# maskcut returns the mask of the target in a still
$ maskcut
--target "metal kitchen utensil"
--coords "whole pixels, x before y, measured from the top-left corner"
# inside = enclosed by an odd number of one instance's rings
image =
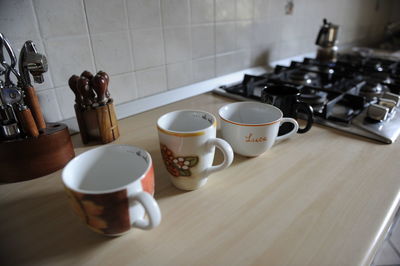
[[[36,124],[38,128],[43,130],[46,126],[46,125],[40,105],[39,100],[33,87],[31,83],[30,76],[31,73],[36,83],[42,83],[44,80],[43,75],[48,69],[47,60],[45,56],[38,53],[34,44],[32,41],[26,41],[23,46],[20,53],[19,64],[19,68],[21,75],[21,86],[24,90],[26,95],[26,101],[29,107],[32,111],[33,116]]]
[[[15,68],[17,60],[14,52],[9,42],[2,33],[0,33],[1,53],[0,58],[1,64],[4,69],[5,81],[5,86],[9,86],[12,82],[11,83],[10,76],[11,72],[14,72],[15,75]],[[10,59],[10,63],[8,64],[5,59],[3,51],[3,47],[5,47]]]
[[[338,26],[333,24],[329,22],[325,19],[323,19],[323,23],[317,36],[315,44],[319,46],[317,53],[317,59],[321,62],[335,62],[337,59],[337,55],[338,47],[336,46],[337,42]]]
[[[28,86],[28,85],[32,86],[30,79],[29,72],[33,76],[35,83],[44,83],[43,73],[47,72],[48,68],[47,60],[44,55],[38,53],[36,47],[32,41],[26,41],[23,46],[20,53],[19,60],[19,69],[21,76],[24,85]]]
[[[38,128],[35,122],[30,109],[24,102],[24,94],[21,87],[24,85],[24,81],[19,72],[15,68],[17,61],[14,51],[6,38],[1,33],[0,38],[2,44],[6,49],[10,59],[10,63],[7,63],[4,56],[3,50],[2,49],[1,63],[5,70],[5,81],[1,91],[1,104],[3,105],[8,118],[2,123],[8,126],[7,130],[3,130],[3,134],[16,134],[15,128],[18,123],[19,130],[24,132],[26,136],[35,137],[39,136]],[[10,77],[11,72],[17,80],[17,86],[13,83]]]
[[[16,69],[17,59],[11,46],[7,39],[0,32],[0,138],[0,168],[2,172],[0,176],[1,182],[15,182],[39,177],[55,171],[63,167],[74,155],[73,147],[67,127],[60,123],[50,123],[47,129],[41,112],[39,102],[30,79],[31,74],[35,82],[43,82],[43,74],[47,69],[47,61],[44,55],[39,54],[31,41],[27,41],[22,48],[18,67],[20,68],[22,74]],[[38,126],[44,128],[39,136]],[[36,122],[32,114],[35,110]],[[21,162],[26,162],[21,168]]]
[[[0,91],[3,104],[10,105],[21,102],[23,98],[23,97],[22,93],[20,89],[16,87],[9,87],[7,88],[2,88]]]
[[[336,42],[337,42],[338,26],[333,24],[329,22],[324,17],[323,22],[323,24],[317,36],[316,42],[315,43],[320,46],[326,48],[335,46]]]
[[[12,100],[8,99],[4,99],[10,96],[5,91],[4,85],[3,81],[0,80],[0,139],[12,139],[18,137],[20,133],[20,131],[17,123],[15,114],[11,104],[12,104]]]

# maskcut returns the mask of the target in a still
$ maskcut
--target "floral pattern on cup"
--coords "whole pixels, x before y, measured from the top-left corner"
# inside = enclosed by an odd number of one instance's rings
[[[176,177],[182,176],[189,177],[192,175],[190,168],[191,168],[197,165],[199,160],[197,156],[175,156],[171,150],[165,145],[161,143],[161,147],[160,147],[163,159],[164,162],[167,169],[170,174]]]

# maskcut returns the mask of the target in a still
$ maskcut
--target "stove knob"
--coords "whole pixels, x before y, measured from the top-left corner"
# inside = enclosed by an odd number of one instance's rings
[[[400,95],[388,92],[386,92],[382,95],[382,99],[383,98],[389,99],[395,101],[396,105],[397,108],[400,104]]]
[[[389,112],[389,108],[383,106],[378,104],[371,104],[368,106],[367,113],[367,117],[373,120],[380,121],[386,120],[388,116]]]
[[[389,113],[391,113],[394,109],[396,106],[396,102],[394,100],[383,98],[379,98],[379,105],[386,107],[389,109]]]

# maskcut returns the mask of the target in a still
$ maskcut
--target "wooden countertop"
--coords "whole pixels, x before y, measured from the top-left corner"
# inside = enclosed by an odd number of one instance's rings
[[[400,142],[387,145],[339,132],[335,130],[316,125],[307,133],[277,144],[269,151],[261,156],[252,159],[236,156],[231,167],[210,177],[205,187],[191,192],[183,192],[173,187],[169,181],[161,159],[155,123],[158,117],[169,111],[186,108],[207,110],[217,115],[218,108],[231,100],[209,94],[204,94],[124,119],[120,121],[121,138],[114,142],[139,146],[149,151],[154,161],[156,173],[156,198],[161,208],[163,219],[159,227],[150,231],[135,229],[120,237],[110,238],[99,235],[87,229],[70,210],[60,177],[61,171],[34,180],[11,184],[0,185],[0,260],[2,265],[369,265],[372,258],[394,216],[399,200],[400,176]],[[82,146],[79,135],[73,135],[76,155],[96,146]],[[221,155],[217,154],[216,161],[221,160]]]

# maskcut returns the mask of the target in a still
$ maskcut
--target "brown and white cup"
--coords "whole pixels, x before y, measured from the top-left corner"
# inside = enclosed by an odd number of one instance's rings
[[[161,221],[161,215],[159,207],[154,198],[154,173],[152,160],[150,154],[141,148],[125,145],[106,145],[83,153],[71,160],[64,169],[62,173],[62,180],[73,211],[78,215],[89,228],[101,234],[113,236],[125,233],[132,227],[148,230],[158,226]],[[148,218],[144,218],[146,213]]]

